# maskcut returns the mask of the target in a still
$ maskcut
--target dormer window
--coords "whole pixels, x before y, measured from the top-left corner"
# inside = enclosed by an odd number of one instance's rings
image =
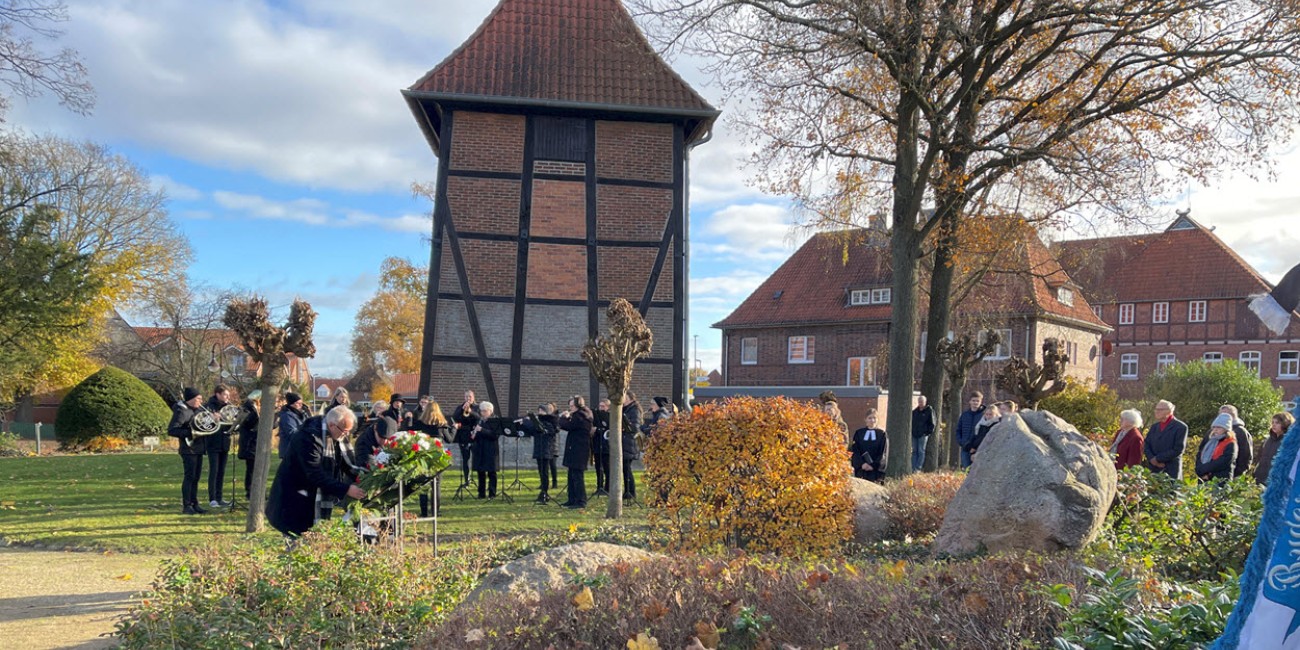
[[[871,304],[871,290],[855,290],[850,292],[850,306],[861,306]]]
[[[1067,306],[1072,306],[1074,302],[1074,291],[1068,287],[1062,286],[1057,288],[1057,298],[1060,303]]]
[[[849,297],[849,306],[864,306],[876,304],[890,304],[892,296],[892,290],[889,288],[878,288],[874,289],[864,289],[851,291]]]

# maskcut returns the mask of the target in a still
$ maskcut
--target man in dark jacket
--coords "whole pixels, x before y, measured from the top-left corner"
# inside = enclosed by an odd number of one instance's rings
[[[259,391],[254,391],[244,402],[242,406],[243,416],[239,426],[239,447],[237,458],[244,461],[246,465],[244,480],[244,487],[246,500],[251,498],[251,484],[253,480],[253,470],[255,462],[260,411]]]
[[[629,391],[625,393],[622,414],[622,467],[624,488],[623,499],[628,500],[636,499],[636,484],[632,469],[633,462],[640,456],[636,438],[639,428],[636,423],[641,419],[641,409],[635,395]]]
[[[287,392],[284,397],[285,403],[278,416],[278,433],[279,439],[278,450],[282,461],[287,455],[293,436],[306,420],[308,416],[304,409],[302,397],[293,392]]]
[[[913,409],[911,417],[912,451],[912,469],[915,473],[923,468],[928,440],[935,429],[935,414],[933,408],[928,405],[925,395],[917,397],[917,406]]]
[[[195,415],[204,410],[202,394],[194,388],[186,387],[183,391],[183,400],[172,406],[173,414],[168,426],[168,435],[179,439],[179,452],[183,465],[182,500],[183,509],[181,514],[192,515],[203,514],[207,512],[199,506],[197,493],[199,478],[202,472],[203,458],[206,452],[206,436],[196,438],[193,434],[192,424]]]
[[[1160,400],[1155,404],[1153,423],[1149,426],[1144,443],[1144,456],[1151,471],[1165,474],[1177,480],[1182,479],[1182,455],[1185,449],[1188,432],[1186,424],[1174,417],[1175,406],[1166,400]]]
[[[961,450],[960,455],[961,467],[965,468],[971,465],[971,457],[966,450],[975,436],[978,423],[983,419],[984,404],[982,392],[975,391],[970,394],[968,401],[969,409],[961,414],[955,428],[955,438]]]
[[[209,463],[208,480],[208,492],[209,506],[213,508],[228,508],[233,504],[223,499],[224,475],[231,443],[231,428],[233,424],[222,423],[218,431],[210,436],[207,442],[207,455]],[[223,384],[217,384],[211,397],[207,401],[206,408],[213,413],[219,413],[230,404],[230,392],[228,387]]]
[[[585,405],[585,400],[579,395],[570,399],[568,409],[559,419],[559,428],[567,432],[563,460],[563,464],[568,470],[568,499],[562,506],[569,508],[581,508],[587,505],[587,495],[585,485],[585,472],[591,453],[591,439],[594,433],[594,425],[592,413]]]
[[[1229,415],[1232,420],[1232,431],[1236,440],[1237,455],[1235,459],[1232,475],[1233,478],[1249,473],[1253,460],[1253,441],[1252,437],[1239,416],[1237,408],[1229,403],[1220,407],[1219,413]]]
[[[344,405],[330,410],[326,415],[313,417],[305,421],[291,441],[287,456],[282,459],[271,488],[267,506],[267,519],[272,526],[287,536],[296,537],[310,529],[315,522],[318,496],[340,501],[345,497],[360,499],[366,497],[363,489],[348,480],[348,467],[340,452],[339,442],[347,437],[350,430],[355,424],[355,415]]]

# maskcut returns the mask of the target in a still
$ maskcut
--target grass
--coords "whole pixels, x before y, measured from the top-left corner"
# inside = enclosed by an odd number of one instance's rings
[[[144,553],[164,553],[244,538],[244,509],[201,516],[180,515],[181,463],[176,453],[161,451],[153,453],[60,456],[0,459],[0,536],[14,543],[59,548],[83,548]],[[460,476],[458,470],[448,472],[438,532],[450,541],[465,536],[512,534],[565,530],[575,525],[593,525],[604,521],[605,497],[589,499],[590,507],[581,511],[533,504],[538,479],[535,471],[519,470],[526,489],[513,492],[514,504],[470,498],[460,502],[449,499]],[[645,509],[629,505],[622,523],[645,524]],[[242,488],[243,463],[231,456],[227,469],[227,493],[231,472],[236,472]],[[500,473],[501,485],[509,485],[514,477],[513,469]],[[586,472],[589,494],[594,488],[594,471]],[[206,497],[207,465],[198,491]],[[261,535],[278,535],[272,530]]]

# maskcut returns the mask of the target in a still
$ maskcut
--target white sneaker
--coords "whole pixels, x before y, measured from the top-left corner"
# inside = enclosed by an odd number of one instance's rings
[[[220,506],[219,502],[215,500],[211,500],[209,504],[210,507],[215,508],[219,508]]]

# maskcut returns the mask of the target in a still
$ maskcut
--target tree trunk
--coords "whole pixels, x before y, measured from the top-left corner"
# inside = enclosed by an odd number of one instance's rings
[[[893,274],[893,298],[889,345],[890,363],[888,383],[889,396],[886,420],[890,451],[887,469],[888,476],[902,476],[911,472],[911,423],[912,397],[915,375],[914,352],[917,339],[917,290],[916,281],[919,266],[914,250],[917,234],[911,219],[896,220],[892,242]]]
[[[272,446],[271,442],[275,416],[275,406],[279,382],[274,372],[264,372],[260,388],[262,392],[258,428],[258,434],[253,471],[253,482],[251,486],[246,524],[246,532],[262,532],[265,528],[265,516],[267,496],[267,484]]]
[[[609,457],[607,471],[609,479],[608,500],[605,518],[612,519],[621,518],[623,510],[622,500],[623,488],[622,450],[622,435],[623,404],[625,389],[610,395],[610,422]]]
[[[946,464],[947,439],[944,422],[946,411],[943,407],[943,391],[945,376],[943,361],[938,352],[938,345],[945,338],[950,327],[951,311],[950,297],[955,270],[951,245],[952,237],[946,223],[941,225],[941,232],[935,252],[934,267],[931,275],[929,305],[927,312],[927,334],[925,359],[922,366],[921,392],[926,398],[928,404],[937,405],[935,431],[927,447],[924,469],[931,472]]]

